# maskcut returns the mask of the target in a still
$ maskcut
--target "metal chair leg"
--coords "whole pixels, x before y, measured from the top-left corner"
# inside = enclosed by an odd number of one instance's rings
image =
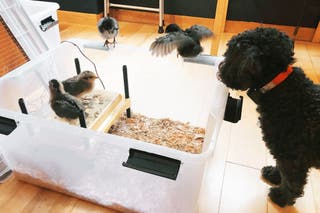
[[[164,0],[159,0],[159,24],[158,33],[163,33],[164,31]]]

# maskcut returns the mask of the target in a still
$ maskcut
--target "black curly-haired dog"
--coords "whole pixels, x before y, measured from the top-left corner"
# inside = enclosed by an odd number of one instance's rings
[[[245,31],[233,37],[227,44],[228,48],[224,54],[225,58],[219,65],[219,76],[221,80],[227,87],[238,90],[248,90],[248,94],[257,104],[257,110],[260,114],[259,118],[265,143],[276,161],[276,166],[267,166],[262,169],[262,177],[276,186],[270,189],[269,196],[273,202],[282,207],[294,204],[296,199],[303,195],[303,190],[306,182],[309,169],[313,167],[320,168],[320,86],[315,84],[306,76],[301,68],[290,66],[294,62],[293,41],[284,33],[272,28],[255,28],[257,29]]]

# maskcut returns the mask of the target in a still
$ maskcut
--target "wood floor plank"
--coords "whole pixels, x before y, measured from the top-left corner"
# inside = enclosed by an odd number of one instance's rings
[[[37,194],[37,193],[42,189],[38,187],[33,185],[21,182],[18,183],[19,187],[19,188],[9,200],[7,200],[7,202],[2,204],[0,207],[1,211],[6,212],[15,213],[22,212],[23,210],[28,204]]]
[[[71,209],[71,213],[89,213],[87,212],[94,213],[119,213],[119,212],[114,210],[105,208],[106,207],[101,206],[85,201],[81,200],[77,200],[72,210]]]
[[[309,56],[311,56],[320,57],[320,44],[318,43],[306,43],[306,47],[308,51]]]
[[[318,74],[320,73],[320,56],[311,56],[311,60],[313,68],[316,69]]]
[[[307,77],[311,79],[313,82],[317,84],[320,83],[320,76],[319,74],[315,69],[311,68],[306,68],[304,69],[303,69]]]
[[[319,213],[320,211],[320,170],[312,169],[310,173],[310,177],[309,179],[311,183],[312,188],[313,196],[315,207],[316,213]]]
[[[22,213],[36,213],[49,212],[51,209],[54,203],[59,197],[63,197],[63,195],[57,192],[55,192],[42,188],[37,194],[28,204],[23,210]]]
[[[0,192],[1,190],[0,197],[0,207],[6,203],[12,198],[15,196],[16,192],[20,189],[23,184],[15,179],[16,178],[12,177],[7,182],[0,184]]]
[[[303,59],[305,58],[309,58],[309,56],[307,46],[305,42],[297,41],[296,41],[294,45],[294,54],[295,52],[294,57],[297,58]]]
[[[61,196],[59,196],[54,202],[52,205],[51,210],[50,208],[50,213],[54,213],[58,212],[65,213],[70,213],[74,207],[75,203],[77,202],[77,198],[72,197],[65,195]]]

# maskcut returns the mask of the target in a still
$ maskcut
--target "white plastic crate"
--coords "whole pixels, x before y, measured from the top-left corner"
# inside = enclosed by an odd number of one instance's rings
[[[59,44],[61,40],[60,37],[58,20],[57,11],[59,9],[59,5],[57,3],[51,2],[34,1],[28,0],[20,0],[21,3],[24,8],[29,16],[35,28],[39,33],[40,35],[47,45],[49,49],[51,49]]]
[[[201,154],[193,154],[145,142],[85,129],[54,120],[48,120],[48,115],[53,113],[49,106],[48,81],[53,78],[62,79],[75,75],[74,58],[79,58],[83,70],[92,69],[92,65],[80,54],[75,47],[67,43],[63,43],[56,48],[42,55],[37,59],[29,62],[0,79],[0,116],[13,119],[18,123],[16,128],[9,136],[0,134],[1,146],[9,165],[14,171],[26,174],[34,180],[44,180],[43,186],[66,193],[104,205],[122,210],[127,209],[132,209],[138,212],[159,213],[192,213],[197,212],[199,194],[206,163],[212,155],[224,114],[227,97],[227,88],[216,80],[211,81],[211,91],[205,91],[215,98],[208,102],[209,108],[205,140]],[[167,172],[161,169],[165,162],[155,165],[154,171],[159,167],[158,175],[148,173],[146,168],[130,168],[123,165],[127,161],[131,152],[141,152],[153,159],[146,162],[165,157],[178,168],[176,179],[162,177]],[[24,98],[30,114],[26,115],[19,113],[18,100],[20,96]],[[9,123],[2,119],[0,121],[0,127]],[[212,73],[214,76],[217,68],[212,66]],[[134,87],[134,83],[129,81],[129,86]],[[165,100],[165,96],[157,98]],[[185,94],[181,87],[181,94]]]
[[[42,2],[26,0],[2,0],[0,3],[0,14],[17,40],[31,60],[37,57],[41,54],[52,48],[56,47],[60,42],[60,37],[58,25],[57,10],[60,6],[56,3],[48,2]]]

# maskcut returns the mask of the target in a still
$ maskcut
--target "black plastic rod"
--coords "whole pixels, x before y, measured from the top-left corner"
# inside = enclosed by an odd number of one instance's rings
[[[86,122],[84,114],[84,111],[81,111],[79,117],[80,126],[83,128],[87,128]]]
[[[81,73],[81,69],[79,59],[77,58],[74,59],[76,70],[77,75],[79,75]]]
[[[127,66],[125,65],[123,65],[123,76],[124,86],[125,98],[128,99],[130,97],[129,94],[128,76],[127,71]],[[126,108],[126,114],[127,118],[130,118],[131,117],[131,113],[130,106],[127,110]]]
[[[18,102],[20,109],[23,114],[28,114],[28,112],[23,98],[19,98]]]

